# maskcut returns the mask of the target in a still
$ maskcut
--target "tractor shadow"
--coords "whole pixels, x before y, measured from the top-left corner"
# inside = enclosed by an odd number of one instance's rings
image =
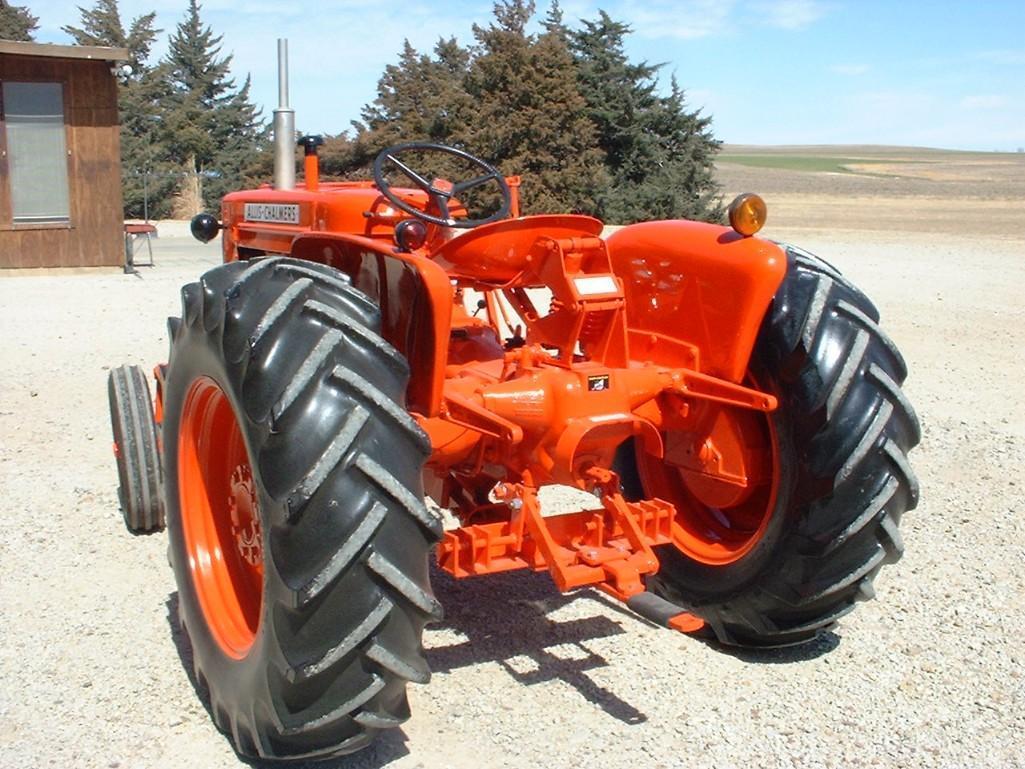
[[[288,762],[288,769],[379,769],[411,753],[406,745],[407,738],[401,729],[389,729],[381,731],[371,745],[354,754],[333,759],[314,761]],[[179,622],[179,603],[178,592],[170,593],[165,603],[171,636],[183,668],[198,698],[203,705],[212,725],[213,717],[208,689],[196,678],[193,661],[193,651],[187,635],[183,631]],[[283,764],[279,761],[264,761],[235,754],[240,761],[256,769],[282,769]],[[226,735],[224,739],[230,742]]]
[[[428,628],[454,631],[466,639],[457,643],[427,648],[425,654],[433,672],[445,672],[490,662],[498,665],[519,684],[531,685],[558,680],[573,686],[582,696],[624,724],[638,724],[648,720],[646,715],[611,691],[595,683],[587,672],[608,665],[608,660],[588,647],[587,642],[631,632],[607,614],[620,614],[627,623],[637,622],[657,628],[671,637],[676,632],[656,625],[594,589],[566,594],[558,592],[548,574],[519,571],[478,578],[456,579],[432,563],[431,579],[435,594],[445,608],[445,620]],[[715,652],[754,665],[798,664],[829,654],[840,645],[841,637],[829,630],[811,641],[789,647],[754,649],[724,645],[710,635],[693,635],[689,638]],[[557,620],[548,616],[574,601],[599,603],[604,611],[589,617]]]
[[[453,631],[463,637],[460,641],[426,648],[425,655],[433,672],[445,673],[490,662],[502,668],[517,684],[529,686],[558,680],[573,687],[583,698],[623,724],[638,725],[648,721],[648,716],[607,688],[596,683],[588,672],[610,665],[607,659],[586,645],[591,641],[618,636],[630,631],[606,614],[621,615],[624,621],[652,624],[594,589],[567,594],[559,593],[546,572],[532,573],[522,571],[458,580],[432,564],[431,579],[435,594],[445,608],[445,620],[428,628],[426,640],[431,641],[432,630]],[[289,769],[379,769],[411,753],[402,729],[383,730],[370,746],[353,755],[325,761],[289,763]],[[710,638],[693,638],[712,649],[751,664],[794,664],[814,659],[838,648],[841,637],[828,631],[813,641],[794,647],[754,650],[725,646]],[[213,724],[209,693],[195,676],[191,643],[178,622],[179,603],[178,592],[170,593],[165,604],[171,637],[186,675]],[[573,602],[597,602],[603,609],[592,616],[556,620],[549,616]],[[255,760],[239,755],[239,760],[257,769],[281,769],[281,762]]]
[[[517,572],[458,580],[432,565],[432,585],[445,610],[445,620],[428,628],[428,642],[433,629],[456,631],[464,640],[425,649],[425,655],[433,671],[447,673],[457,669],[491,662],[498,665],[519,684],[529,686],[558,680],[573,687],[582,697],[622,723],[633,725],[647,722],[647,715],[592,679],[588,672],[610,665],[605,658],[587,645],[589,641],[621,635],[629,631],[603,613],[581,618],[555,619],[548,616],[572,602],[595,601],[633,620],[635,615],[596,592],[565,594],[558,592],[547,573]]]

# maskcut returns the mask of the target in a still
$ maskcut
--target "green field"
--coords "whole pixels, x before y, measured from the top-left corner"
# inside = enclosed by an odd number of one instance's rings
[[[851,164],[892,163],[905,161],[817,155],[783,154],[739,154],[724,152],[717,155],[717,162],[732,163],[746,166],[810,172],[853,173],[846,166]]]

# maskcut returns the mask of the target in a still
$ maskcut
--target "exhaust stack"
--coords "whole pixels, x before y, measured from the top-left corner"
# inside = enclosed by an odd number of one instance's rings
[[[288,39],[278,39],[278,65],[279,105],[273,112],[274,153],[274,188],[284,190],[293,189],[295,185],[295,157],[294,153],[295,137],[295,122],[294,111],[289,107],[288,84]]]

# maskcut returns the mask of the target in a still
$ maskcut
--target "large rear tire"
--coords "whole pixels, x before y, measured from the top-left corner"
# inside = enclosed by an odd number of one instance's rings
[[[907,371],[898,349],[878,326],[879,313],[868,299],[833,268],[808,253],[787,246],[788,270],[762,325],[750,367],[749,383],[777,396],[780,406],[773,414],[755,419],[752,412],[723,414],[730,429],[716,428],[746,455],[748,474],[755,479],[745,491],[731,484],[716,484],[690,470],[681,471],[629,444],[618,459],[628,495],[664,496],[677,507],[680,537],[659,549],[660,571],[648,581],[649,590],[703,618],[720,643],[757,647],[789,645],[811,640],[853,608],[855,602],[874,597],[873,580],[883,565],[897,561],[904,550],[898,528],[902,514],[917,505],[918,485],[906,455],[920,440],[919,422],[900,388]]]
[[[287,259],[269,259],[253,265],[229,262],[183,288],[183,319],[170,319],[171,351],[164,392],[164,434],[168,524],[181,621],[191,643],[197,682],[208,689],[213,718],[242,756],[277,759],[323,758],[350,753],[367,745],[379,730],[396,726],[409,717],[406,682],[426,682],[430,674],[421,647],[422,627],[441,613],[429,585],[428,550],[440,535],[440,525],[424,506],[420,477],[430,443],[403,406],[409,366],[379,335],[380,312],[335,269]]]

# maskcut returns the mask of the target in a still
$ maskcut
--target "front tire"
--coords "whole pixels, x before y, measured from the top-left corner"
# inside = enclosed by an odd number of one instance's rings
[[[145,373],[139,366],[128,365],[112,368],[108,376],[108,395],[115,454],[119,478],[118,496],[126,528],[135,535],[161,531],[165,526],[161,484],[161,465],[151,397]]]
[[[660,571],[649,580],[648,589],[704,619],[714,636],[724,644],[754,647],[784,646],[808,641],[830,627],[859,601],[874,597],[873,580],[882,567],[899,559],[904,548],[898,528],[902,514],[917,505],[919,487],[906,456],[921,438],[918,420],[900,388],[907,371],[900,353],[878,326],[879,313],[868,299],[833,268],[808,253],[787,246],[788,270],[762,325],[751,362],[749,382],[779,398],[779,408],[755,425],[749,413],[732,429],[757,468],[751,475],[762,479],[743,495],[724,483],[717,487],[694,473],[682,472],[630,445],[619,459],[628,493],[661,496],[677,506],[680,537],[659,549]]]
[[[213,718],[242,756],[278,759],[323,758],[350,753],[367,745],[380,729],[397,726],[409,717],[406,682],[426,682],[430,674],[420,646],[424,624],[441,616],[428,577],[428,550],[440,535],[440,524],[424,507],[420,476],[430,444],[403,406],[409,366],[379,335],[380,312],[338,272],[321,265],[271,258],[253,266],[237,262],[219,266],[183,289],[183,318],[169,321],[172,343],[165,387],[164,432],[168,524],[181,621],[192,645],[197,682],[208,689]]]

